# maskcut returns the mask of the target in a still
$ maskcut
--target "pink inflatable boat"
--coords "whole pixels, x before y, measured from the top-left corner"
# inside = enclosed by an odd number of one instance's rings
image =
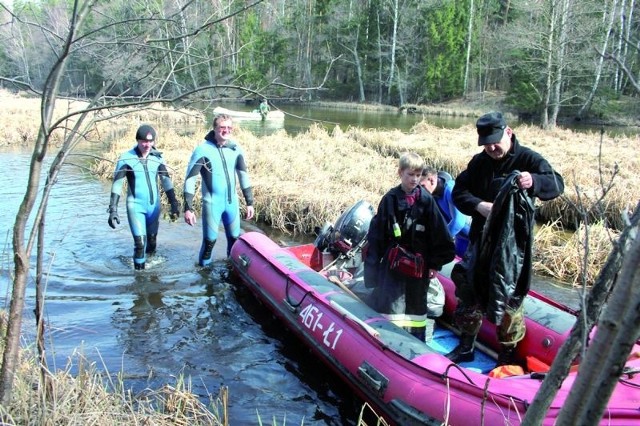
[[[427,424],[468,425],[519,425],[541,384],[544,374],[575,322],[575,312],[532,291],[526,301],[527,335],[518,347],[518,357],[529,369],[526,374],[504,378],[494,378],[487,374],[495,364],[495,359],[480,352],[473,363],[452,364],[444,355],[457,344],[455,334],[445,328],[437,326],[431,341],[424,343],[393,324],[365,304],[347,288],[328,279],[326,275],[319,272],[327,260],[314,244],[286,247],[281,247],[260,232],[248,232],[241,236],[231,250],[231,266],[242,282],[291,330],[324,362],[364,400],[371,404],[382,417],[390,423],[400,425]],[[618,385],[600,424],[627,426],[640,423],[640,375],[625,375]],[[572,372],[561,386],[543,424],[552,425],[573,384],[576,373]],[[446,320],[455,307],[453,285],[449,277],[452,263],[444,268],[439,278],[446,294],[442,319]],[[478,337],[489,353],[497,347],[493,325],[486,323]],[[640,367],[640,358],[628,359],[627,367],[637,371]]]

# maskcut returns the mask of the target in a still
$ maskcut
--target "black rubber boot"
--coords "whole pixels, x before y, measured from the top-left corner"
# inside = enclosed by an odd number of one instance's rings
[[[146,236],[134,236],[134,253],[133,258],[134,266],[135,270],[140,270],[145,269],[145,254]]]
[[[199,263],[200,266],[206,266],[211,263],[211,258],[214,246],[215,246],[216,240],[209,240],[205,239],[204,244],[201,250],[201,253]]]
[[[515,358],[516,347],[514,346],[501,345],[501,348],[498,357],[496,367],[507,365],[519,365]]]
[[[145,250],[148,255],[152,256],[155,254],[157,242],[157,234],[149,234],[147,237],[147,241],[146,248]]]
[[[452,351],[445,355],[450,360],[455,363],[468,362],[473,361],[475,357],[474,353],[475,349],[474,345],[477,336],[473,335],[462,334],[460,337],[460,342]]]

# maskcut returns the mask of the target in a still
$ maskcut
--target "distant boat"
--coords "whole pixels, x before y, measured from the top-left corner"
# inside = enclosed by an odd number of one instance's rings
[[[214,115],[225,114],[230,116],[234,119],[239,120],[254,120],[258,121],[262,120],[262,116],[258,110],[250,111],[241,111],[231,110],[226,108],[220,107],[215,107],[213,111]],[[266,120],[269,121],[284,121],[284,112],[277,110],[273,110],[268,113]]]

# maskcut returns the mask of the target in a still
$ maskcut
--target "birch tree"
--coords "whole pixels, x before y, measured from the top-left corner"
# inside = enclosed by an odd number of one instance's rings
[[[609,2],[605,2],[604,14],[603,18],[607,23],[604,34],[602,36],[602,47],[601,51],[605,52],[608,50],[608,46],[611,36],[618,3],[618,0],[612,0]],[[602,55],[598,55],[593,84],[584,102],[577,115],[577,117],[582,118],[589,109],[592,103],[600,82],[602,74],[604,62],[604,58]],[[606,7],[607,3],[610,7]]]

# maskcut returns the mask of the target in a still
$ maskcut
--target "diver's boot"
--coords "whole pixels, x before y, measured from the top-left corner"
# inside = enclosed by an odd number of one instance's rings
[[[133,261],[135,270],[140,270],[145,269],[145,254],[146,236],[134,236],[134,250]]]
[[[155,255],[157,242],[157,234],[149,234],[147,237],[147,241],[146,248],[145,250],[147,255],[151,256]]]
[[[507,365],[518,365],[518,364],[515,358],[516,346],[514,345],[507,345],[501,344],[500,351],[498,355],[496,367]]]
[[[209,240],[205,239],[202,247],[200,256],[199,265],[202,266],[206,266],[210,264],[213,250],[216,240]]]
[[[462,334],[460,337],[460,342],[452,351],[445,355],[449,359],[453,362],[457,363],[473,361],[475,357],[474,353],[475,349],[475,345],[476,335]]]
[[[237,238],[231,237],[227,237],[227,257],[230,257],[230,254],[232,246],[234,245],[237,240]]]

